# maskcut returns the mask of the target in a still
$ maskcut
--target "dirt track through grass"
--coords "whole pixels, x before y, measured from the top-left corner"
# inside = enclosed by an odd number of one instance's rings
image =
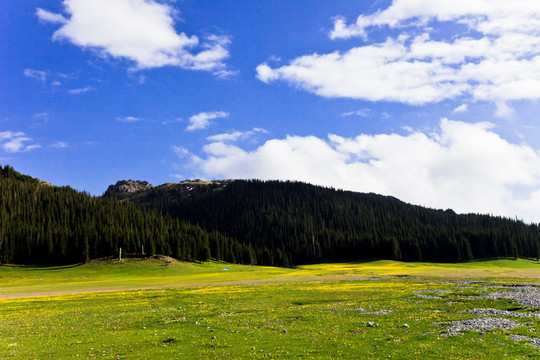
[[[0,267],[0,298],[112,291],[142,289],[179,288],[225,284],[247,284],[259,282],[291,282],[321,280],[337,280],[393,276],[413,276],[443,278],[507,279],[522,279],[522,281],[533,281],[540,278],[540,263],[526,260],[505,260],[483,261],[459,264],[406,263],[389,261],[377,261],[358,263],[306,265],[291,269],[210,263],[199,264],[178,262],[167,258],[157,258],[146,260],[132,259],[122,262],[111,260],[104,261],[100,260],[78,266],[52,267]]]

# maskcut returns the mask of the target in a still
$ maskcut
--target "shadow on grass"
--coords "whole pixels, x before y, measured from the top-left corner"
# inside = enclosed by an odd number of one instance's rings
[[[78,267],[84,265],[84,263],[75,263],[77,264],[57,265],[41,265],[37,264],[31,265],[17,265],[9,264],[1,265],[4,267],[18,268],[24,271],[41,270],[57,270],[73,268]]]

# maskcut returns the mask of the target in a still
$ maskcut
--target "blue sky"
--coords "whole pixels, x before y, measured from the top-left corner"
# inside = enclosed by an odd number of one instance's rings
[[[540,94],[540,5],[537,1],[463,0],[328,1],[324,0],[221,1],[185,0],[32,0],[0,2],[0,163],[57,185],[66,185],[98,195],[119,179],[147,180],[155,185],[195,178],[215,179],[230,178],[290,179],[351,190],[392,195],[410,203],[465,212],[489,213],[540,222],[540,131],[537,126]]]

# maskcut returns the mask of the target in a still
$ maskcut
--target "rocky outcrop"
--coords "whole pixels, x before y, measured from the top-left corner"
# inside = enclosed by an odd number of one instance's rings
[[[146,181],[141,181],[135,180],[129,179],[131,180],[123,180],[119,181],[114,185],[110,185],[104,194],[105,197],[118,198],[123,198],[128,196],[131,194],[139,192],[148,190],[153,188],[152,184],[151,184]]]

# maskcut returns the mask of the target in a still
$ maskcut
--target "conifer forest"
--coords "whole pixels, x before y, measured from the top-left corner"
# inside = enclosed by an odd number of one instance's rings
[[[126,254],[140,256],[161,254],[188,261],[220,260],[231,263],[270,265],[286,267],[310,263],[340,261],[358,261],[375,258],[409,261],[462,262],[474,259],[508,257],[538,258],[540,254],[540,229],[538,224],[527,224],[519,220],[479,214],[457,214],[451,210],[436,210],[408,204],[392,197],[331,189],[298,182],[233,180],[206,182],[194,181],[167,184],[131,193],[116,193],[112,185],[103,196],[94,196],[66,187],[58,187],[19,173],[9,166],[4,166],[0,171],[0,263],[59,264],[87,262],[91,259],[118,255],[121,249]]]

